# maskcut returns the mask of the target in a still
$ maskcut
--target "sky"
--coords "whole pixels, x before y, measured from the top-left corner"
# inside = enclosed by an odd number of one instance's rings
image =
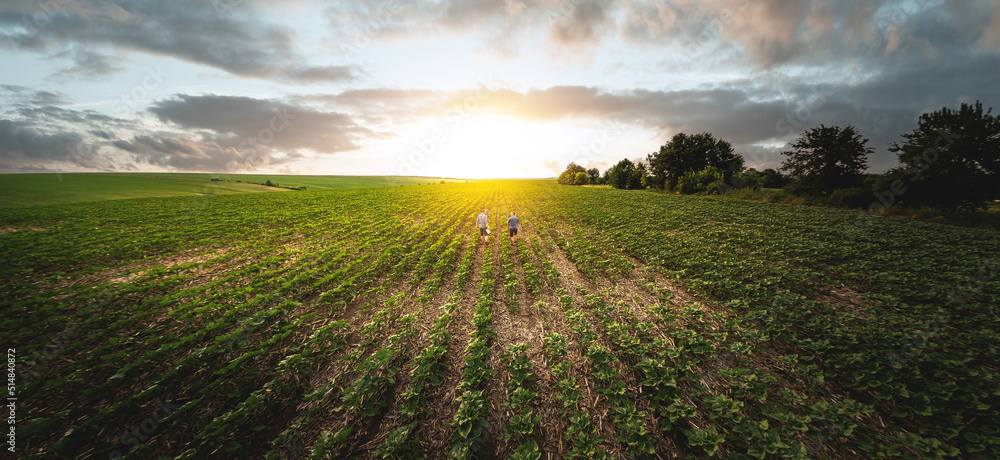
[[[391,0],[384,2],[225,0],[3,0],[0,4],[0,173],[99,171],[147,171],[348,175],[411,175],[471,178],[555,177],[571,162],[603,171],[622,159],[642,160],[676,134],[708,132],[731,143],[750,168],[780,168],[783,151],[806,130],[819,125],[855,126],[875,151],[869,159],[870,172],[882,172],[898,164],[889,147],[915,128],[920,114],[978,101],[1000,113],[1000,2],[993,0],[661,0]]]

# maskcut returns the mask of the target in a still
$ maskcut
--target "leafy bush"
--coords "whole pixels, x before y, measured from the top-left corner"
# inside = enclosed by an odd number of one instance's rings
[[[782,174],[778,171],[771,168],[767,168],[759,173],[762,180],[761,184],[763,188],[784,188],[790,181],[789,177]]]
[[[736,189],[743,188],[755,190],[761,189],[766,179],[761,173],[752,168],[739,173],[734,176],[731,182],[732,187]]]
[[[863,187],[854,187],[835,190],[828,198],[829,203],[834,206],[844,206],[852,208],[866,207],[874,200],[872,192],[868,189]]]
[[[712,166],[700,171],[685,173],[680,179],[678,183],[680,190],[683,194],[708,193],[717,193],[718,189],[723,183],[723,174],[716,168]]]

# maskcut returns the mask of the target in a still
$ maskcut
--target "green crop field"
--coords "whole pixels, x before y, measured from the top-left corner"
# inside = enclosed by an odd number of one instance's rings
[[[283,187],[304,187],[315,190],[323,189],[396,186],[403,185],[437,184],[442,180],[455,183],[459,180],[435,178],[378,176],[304,176],[176,173],[76,173],[54,174],[10,174],[0,175],[0,207],[22,206],[55,203],[67,203],[111,199],[174,196],[192,196],[258,192],[285,191],[289,189],[265,186],[268,180]]]
[[[0,325],[16,385],[17,446],[28,458],[519,458],[1000,458],[1000,233],[810,207],[567,186],[537,181],[486,181],[419,187],[363,188],[132,199],[0,208],[0,301],[4,306]],[[513,246],[506,237],[506,216],[513,210],[523,221],[521,236]],[[486,207],[493,235],[482,245],[473,220]]]

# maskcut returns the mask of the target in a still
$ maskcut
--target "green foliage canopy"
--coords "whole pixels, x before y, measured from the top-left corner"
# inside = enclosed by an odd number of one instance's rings
[[[691,135],[683,133],[675,134],[669,142],[660,147],[659,151],[646,157],[649,164],[650,185],[658,188],[675,189],[680,178],[686,173],[701,171],[711,166],[723,172],[726,180],[730,179],[732,174],[742,171],[744,164],[744,158],[734,152],[732,145],[729,141],[717,139],[709,132]]]
[[[867,157],[875,150],[867,146],[868,139],[863,138],[853,126],[844,127],[820,125],[804,132],[792,146],[793,150],[782,152],[787,158],[783,163],[781,169],[796,177],[795,189],[808,193],[831,192],[840,188],[856,187],[862,183],[867,166]]]
[[[628,189],[633,190],[643,188],[643,177],[646,176],[646,167],[642,164],[637,165],[626,158],[621,161],[607,170],[605,174],[604,180],[606,184],[618,189]]]
[[[900,164],[899,168],[890,172],[892,176],[913,183],[900,198],[910,204],[925,205],[945,210],[982,208],[989,200],[1000,199],[1000,117],[991,114],[992,108],[984,111],[981,103],[977,101],[973,106],[964,102],[957,111],[946,108],[921,115],[917,127],[911,133],[901,135],[906,140],[901,143],[893,143],[889,150],[897,154]]]
[[[710,166],[705,169],[698,171],[687,172],[679,179],[678,186],[683,194],[707,193],[711,194],[717,191],[723,180],[723,174],[719,169],[713,166]]]
[[[576,184],[577,173],[583,173],[586,177],[587,170],[583,167],[571,162],[567,167],[565,171],[559,176],[558,180],[559,184],[566,185],[582,185],[580,184]]]

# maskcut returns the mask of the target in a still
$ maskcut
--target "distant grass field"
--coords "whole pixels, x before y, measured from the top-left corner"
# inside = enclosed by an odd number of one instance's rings
[[[282,186],[304,186],[311,190],[370,187],[437,184],[442,180],[449,182],[465,182],[465,180],[445,179],[430,177],[369,176],[333,176],[311,175],[236,175],[216,174],[209,176],[233,182],[239,180],[245,182],[264,183],[269,180]],[[187,174],[178,174],[182,177]]]
[[[284,186],[304,186],[311,190],[322,189],[393,186],[438,183],[442,179],[417,177],[340,176],[235,175],[183,173],[66,173],[62,174],[14,174],[0,175],[0,207],[10,207],[57,203],[66,203],[112,199],[175,196],[217,195],[240,193],[286,191],[287,189],[259,185],[267,181]]]

